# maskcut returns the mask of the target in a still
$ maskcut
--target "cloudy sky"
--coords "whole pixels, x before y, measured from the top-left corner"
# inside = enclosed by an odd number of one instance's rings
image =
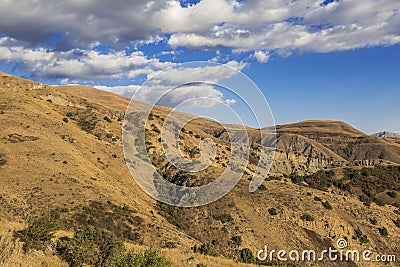
[[[320,0],[269,0],[202,0],[160,1],[137,0],[133,1],[57,0],[0,0],[0,70],[9,73],[50,84],[65,84],[74,83],[87,84],[128,96],[141,90],[141,85],[154,74],[166,68],[176,67],[178,63],[193,61],[205,61],[223,63],[243,72],[255,82],[268,100],[277,124],[309,119],[334,119],[343,120],[368,133],[383,130],[400,131],[400,77],[399,73],[400,51],[400,2],[396,0]],[[185,99],[190,98],[191,93],[197,97],[205,96],[235,107],[236,101],[218,89],[203,85],[175,92],[175,97]],[[210,76],[206,79],[217,82],[228,75],[223,70],[201,72]],[[152,93],[146,90],[146,96],[142,91],[143,101]],[[199,101],[195,105],[207,105],[206,101]]]

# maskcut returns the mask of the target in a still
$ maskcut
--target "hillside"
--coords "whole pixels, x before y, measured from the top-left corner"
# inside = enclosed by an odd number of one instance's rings
[[[278,139],[274,163],[270,175],[256,192],[248,193],[249,180],[257,160],[256,148],[244,176],[234,190],[216,202],[199,208],[178,208],[159,203],[143,192],[130,175],[123,155],[121,139],[122,120],[129,100],[120,96],[85,86],[50,86],[0,73],[0,185],[2,189],[0,200],[1,235],[9,235],[11,231],[22,229],[27,220],[54,211],[58,212],[65,228],[56,235],[62,237],[90,224],[113,232],[133,246],[162,248],[177,266],[194,266],[189,258],[194,257],[196,262],[214,266],[235,266],[243,248],[250,248],[254,253],[266,245],[272,249],[325,249],[329,246],[335,247],[337,239],[346,237],[352,249],[371,249],[375,252],[400,255],[399,215],[395,213],[400,207],[400,196],[389,192],[398,192],[400,181],[400,143],[394,138],[383,139],[366,135],[343,122],[333,121],[309,121],[277,126]],[[209,138],[218,144],[217,157],[211,167],[189,179],[172,168],[167,178],[173,182],[189,186],[202,184],[215,178],[224,168],[229,159],[229,138],[223,131],[223,125],[201,118],[197,118],[186,125],[181,139],[184,155],[193,159],[197,158],[196,148],[201,139]],[[161,172],[166,170],[167,161],[160,148],[155,131],[169,112],[167,108],[155,107],[152,124],[147,127],[151,133],[147,149],[153,162]],[[39,262],[51,262],[55,265],[64,266],[54,249],[43,255],[27,254]],[[220,256],[212,257],[193,253],[191,247],[207,244]],[[259,141],[259,130],[246,128],[252,144]],[[356,266],[354,262],[343,263],[325,262],[320,266]],[[137,113],[147,104],[136,102]],[[388,231],[387,235],[381,234],[382,227]],[[363,263],[358,266],[375,266]]]

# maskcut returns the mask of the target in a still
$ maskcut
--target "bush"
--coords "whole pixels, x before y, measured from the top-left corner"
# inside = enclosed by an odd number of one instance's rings
[[[376,219],[375,218],[371,218],[369,219],[371,224],[374,225],[376,225],[378,223]]]
[[[2,166],[6,164],[8,162],[2,157],[6,156],[4,154],[0,154],[0,166]]]
[[[72,117],[73,115],[73,113],[72,112],[68,112],[67,114],[66,112],[66,117]]]
[[[104,229],[113,232],[117,237],[127,239],[134,242],[140,242],[141,238],[140,233],[134,229],[143,223],[142,219],[136,214],[136,211],[124,206],[119,206],[114,204],[110,201],[104,202],[92,201],[90,205],[83,207],[81,211],[76,212],[73,216],[74,224],[75,228],[84,228],[88,225],[91,225],[97,228]]]
[[[68,238],[60,241],[57,245],[57,249],[62,259],[66,261],[72,266],[81,266],[84,264],[95,266],[112,266],[112,264],[119,256],[123,255],[124,251],[123,242],[112,233],[106,230],[89,226],[83,230],[76,231],[74,237],[71,239]],[[127,265],[116,265],[119,266],[129,266]]]
[[[399,218],[395,220],[393,220],[393,221],[395,225],[399,228],[400,228],[400,218]]]
[[[230,214],[222,213],[224,214],[215,215],[211,216],[216,220],[218,220],[222,222],[223,223],[229,222],[234,220],[233,219]]]
[[[63,122],[68,123],[68,121],[69,121],[67,117],[64,117],[63,120]]]
[[[331,204],[327,201],[323,202],[322,203],[323,207],[326,209],[331,210],[332,208]]]
[[[248,248],[245,248],[240,251],[239,261],[245,263],[255,264],[256,262],[255,258],[252,251]]]
[[[397,193],[393,191],[388,191],[390,192],[385,193],[392,198],[397,198]]]
[[[262,191],[263,191],[267,190],[266,186],[263,184],[262,184],[257,188]]]
[[[304,214],[300,217],[303,221],[306,221],[310,222],[315,220],[313,216],[309,214]]]
[[[383,236],[388,236],[388,230],[384,227],[380,228],[378,228],[379,233]]]
[[[274,208],[269,208],[268,211],[269,214],[273,216],[277,215],[278,214],[276,209]]]
[[[171,266],[171,262],[158,250],[150,248],[142,253],[137,253],[132,250],[117,257],[114,261],[111,266],[114,267],[166,267]]]
[[[230,239],[232,240],[234,245],[239,246],[242,244],[242,237],[240,236],[234,236]]]
[[[205,244],[203,244],[199,247],[198,248],[196,244],[193,248],[193,250],[195,253],[199,253],[205,255],[214,256],[218,256],[218,254],[213,245],[214,244],[208,243]]]
[[[317,196],[315,196],[314,199],[316,201],[320,201],[318,202],[322,201],[322,198],[321,198]]]
[[[103,119],[108,122],[110,123],[113,121],[107,116],[106,115]]]
[[[294,175],[290,177],[292,182],[292,183],[297,184],[299,184],[303,182],[304,181],[303,177],[302,177],[298,175]]]
[[[23,247],[24,251],[28,251],[31,249],[39,250],[43,250],[50,242],[53,237],[55,232],[61,228],[61,225],[58,219],[58,215],[52,214],[53,215],[44,216],[32,221],[28,223],[28,226],[24,229],[15,233],[16,237],[19,237],[22,242],[25,242]]]
[[[108,138],[112,138],[113,136],[113,134],[111,133],[107,133],[106,136]]]
[[[367,237],[367,235],[363,235],[363,233],[360,228],[356,228],[358,229],[355,229],[353,239],[356,240],[360,240],[358,241],[362,244],[370,242],[369,241]]]

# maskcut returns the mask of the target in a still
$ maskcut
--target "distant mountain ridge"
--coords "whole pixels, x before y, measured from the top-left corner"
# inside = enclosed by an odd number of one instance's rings
[[[380,132],[370,135],[372,136],[385,138],[388,137],[400,137],[400,133],[396,133],[387,131],[382,131],[384,132]]]

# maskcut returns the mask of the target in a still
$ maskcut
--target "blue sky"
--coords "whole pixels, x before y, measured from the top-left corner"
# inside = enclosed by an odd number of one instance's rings
[[[0,1],[0,70],[5,72],[50,84],[66,84],[75,83],[91,85],[126,96],[140,95],[139,100],[145,101],[154,97],[154,92],[163,88],[141,87],[143,82],[167,68],[178,68],[177,64],[192,61],[227,64],[241,71],[256,83],[268,101],[277,124],[287,123],[309,119],[325,119],[342,120],[367,133],[385,130],[400,132],[400,79],[398,73],[400,58],[400,2],[396,0],[365,0],[361,6],[356,0],[320,1],[303,0],[291,1],[224,0],[168,1],[134,1],[104,2],[101,6],[95,0],[77,1],[26,0],[18,1]],[[191,87],[176,91],[170,100],[174,102],[207,96],[240,112],[243,106],[228,91],[208,86]],[[217,67],[210,71],[204,66],[197,69],[202,75],[195,74],[188,66],[179,76],[187,78],[183,82],[189,82],[197,78],[217,83],[234,75]],[[192,102],[197,104],[192,110],[200,110],[210,104],[203,101]],[[172,85],[174,77],[165,75],[163,85]]]

